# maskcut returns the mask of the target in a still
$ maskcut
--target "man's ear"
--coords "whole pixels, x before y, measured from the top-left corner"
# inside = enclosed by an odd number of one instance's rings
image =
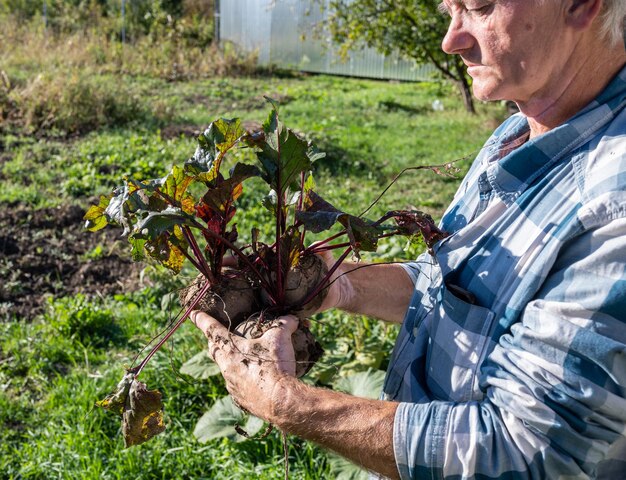
[[[599,14],[603,4],[603,0],[569,0],[566,15],[566,24],[576,29],[584,30],[590,27],[593,22]]]

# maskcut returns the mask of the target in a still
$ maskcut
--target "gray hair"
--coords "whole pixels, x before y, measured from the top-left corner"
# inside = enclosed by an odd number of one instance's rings
[[[626,34],[625,30],[626,26],[626,0],[603,0],[603,7],[599,17],[601,33],[603,37],[607,38],[613,45],[625,41]]]

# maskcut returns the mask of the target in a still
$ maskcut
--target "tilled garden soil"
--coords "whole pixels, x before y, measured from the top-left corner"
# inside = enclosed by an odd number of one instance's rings
[[[82,218],[85,211],[77,206],[67,206],[34,210],[24,204],[0,205],[0,320],[17,316],[27,320],[43,312],[46,304],[45,299],[47,295],[64,296],[80,293],[102,295],[118,293],[137,287],[142,266],[131,261],[128,254],[127,242],[120,237],[121,229],[106,229],[95,233],[86,231]],[[85,205],[96,202],[86,200]]]

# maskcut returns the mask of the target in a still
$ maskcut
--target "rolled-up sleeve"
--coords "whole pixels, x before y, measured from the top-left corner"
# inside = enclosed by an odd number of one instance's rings
[[[410,278],[413,284],[415,284],[421,271],[418,261],[415,262],[410,262],[400,263],[400,265],[405,271]]]
[[[437,401],[417,404],[401,403],[396,414],[394,426],[394,449],[401,478],[502,479],[589,478],[598,474],[598,469],[626,472],[626,332],[626,219],[618,218],[586,232],[564,246],[541,288],[487,358],[480,371],[481,386],[485,395],[483,400],[464,403]]]

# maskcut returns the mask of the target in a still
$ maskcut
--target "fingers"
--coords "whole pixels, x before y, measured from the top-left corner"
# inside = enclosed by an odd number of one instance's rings
[[[190,313],[189,318],[205,335],[210,340],[216,336],[214,335],[220,334],[228,336],[228,330],[219,321],[207,314],[201,311],[194,310]]]
[[[294,333],[297,329],[299,324],[299,320],[297,316],[293,315],[287,315],[280,317],[280,322],[283,327],[283,330],[290,335]]]
[[[290,339],[292,334],[297,330],[300,321],[295,315],[285,315],[277,318],[272,327],[267,329],[260,338],[268,340],[276,340],[281,337],[288,339]],[[279,341],[280,344],[283,341]]]

